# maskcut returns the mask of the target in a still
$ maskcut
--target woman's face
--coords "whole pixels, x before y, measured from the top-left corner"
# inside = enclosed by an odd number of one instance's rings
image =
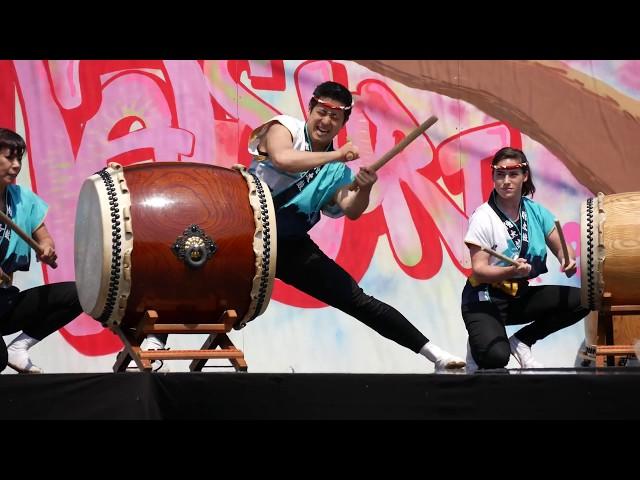
[[[522,168],[517,168],[512,170],[504,170],[500,169],[494,170],[493,176],[495,189],[500,197],[506,200],[516,198],[520,198],[522,194],[522,188],[524,183],[528,178],[528,172],[524,173]],[[519,164],[520,160],[509,158],[498,161],[496,166],[501,167],[507,167]]]
[[[3,148],[0,148],[0,186],[5,186],[14,183],[17,176],[21,169],[21,159],[18,159],[17,155],[11,155],[11,150],[7,147]]]

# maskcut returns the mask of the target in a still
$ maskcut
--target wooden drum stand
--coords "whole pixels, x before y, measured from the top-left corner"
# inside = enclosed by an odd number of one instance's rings
[[[242,351],[236,348],[227,335],[237,320],[237,314],[235,310],[226,310],[221,316],[218,323],[206,324],[158,324],[158,313],[153,310],[147,310],[137,327],[130,332],[124,330],[118,326],[113,328],[114,332],[118,334],[124,345],[124,349],[118,355],[113,368],[114,372],[124,372],[132,359],[141,371],[150,372],[152,368],[150,363],[154,360],[176,360],[193,359],[188,369],[192,371],[201,371],[208,359],[228,359],[236,371],[246,372],[248,367]],[[147,334],[199,334],[208,333],[209,335],[200,350],[142,350],[141,345]]]
[[[611,293],[605,292],[602,299],[601,310],[592,313],[597,315],[597,330],[593,333],[595,338],[592,339],[593,344],[586,343],[585,348],[586,359],[594,361],[597,367],[624,365],[627,359],[635,357],[634,343],[639,340],[640,312],[640,305],[611,305]]]

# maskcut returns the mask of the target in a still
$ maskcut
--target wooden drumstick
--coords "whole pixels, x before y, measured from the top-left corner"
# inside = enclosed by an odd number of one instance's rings
[[[564,259],[564,267],[568,266],[570,262],[567,244],[564,235],[562,227],[558,219],[555,219],[555,222],[556,228],[558,232],[561,243]]]
[[[0,220],[4,223],[10,228],[19,236],[33,249],[39,254],[37,255],[42,255],[43,251],[39,244],[30,236],[28,235],[16,224],[3,212],[0,211]],[[53,269],[57,268],[57,264],[55,261],[49,264]]]
[[[481,246],[480,248],[484,251],[495,257],[500,259],[514,266],[518,266],[519,264],[518,262],[513,259],[502,254],[487,247]]]
[[[411,132],[400,142],[392,148],[369,167],[375,172],[400,152],[420,135],[438,121],[437,116],[432,116]]]
[[[518,262],[513,259],[502,254],[490,248],[486,247],[485,246],[473,243],[473,245],[474,245],[478,247],[483,251],[514,266],[518,266],[519,264]],[[469,243],[471,242],[466,242]]]
[[[420,135],[438,121],[437,116],[431,116],[419,126],[408,134],[404,139],[397,144],[371,165],[369,167],[370,170],[376,171],[386,164],[389,161],[398,154]],[[350,190],[353,190],[357,188],[357,184],[355,182],[350,186]]]

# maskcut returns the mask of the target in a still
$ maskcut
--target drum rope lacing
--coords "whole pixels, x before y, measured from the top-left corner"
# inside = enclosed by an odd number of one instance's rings
[[[265,193],[263,189],[262,184],[255,174],[248,172],[253,177],[256,187],[260,204],[260,216],[263,228],[263,244],[264,252],[262,258],[262,271],[256,307],[253,315],[251,321],[258,316],[265,300],[269,276],[270,258],[270,231],[268,207]]]
[[[116,298],[119,287],[120,280],[121,258],[120,260],[121,248],[121,238],[120,215],[118,204],[116,189],[111,175],[107,171],[107,167],[97,173],[102,178],[107,192],[109,205],[111,214],[112,250],[111,265],[109,287],[103,312],[98,319],[104,326],[110,317],[116,304]]]
[[[595,305],[594,278],[594,246],[593,238],[594,234],[593,229],[594,229],[593,220],[593,198],[588,198],[586,204],[586,211],[587,217],[586,221],[587,231],[587,251],[582,253],[587,255],[587,274],[588,278],[587,285],[588,307],[592,310],[596,309]]]

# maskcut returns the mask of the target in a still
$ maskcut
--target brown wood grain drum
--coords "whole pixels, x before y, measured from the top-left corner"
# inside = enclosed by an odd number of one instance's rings
[[[597,197],[588,199],[581,204],[581,283],[582,305],[593,310],[600,310],[604,293],[611,293],[611,305],[640,305],[640,191],[609,195],[599,193]]]
[[[80,193],[75,224],[75,271],[79,297],[84,311],[106,326],[136,327],[147,309],[158,311],[158,323],[215,323],[226,309],[235,309],[239,319],[234,328],[240,328],[265,311],[269,301],[274,281],[276,258],[276,228],[272,200],[267,186],[239,165],[231,169],[205,164],[181,162],[149,162],[123,167],[115,163],[85,180]]]

